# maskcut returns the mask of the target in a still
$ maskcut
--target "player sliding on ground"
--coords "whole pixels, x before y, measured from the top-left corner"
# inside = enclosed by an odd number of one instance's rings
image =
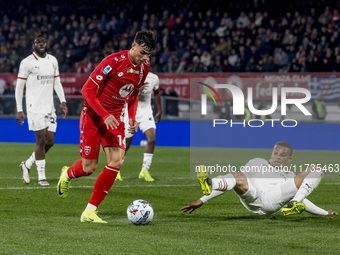
[[[211,199],[221,195],[233,189],[246,209],[253,213],[263,216],[271,216],[281,210],[284,215],[299,214],[305,211],[318,215],[333,215],[338,214],[332,210],[327,211],[315,205],[306,198],[312,191],[316,189],[324,174],[321,170],[310,167],[296,176],[294,173],[287,171],[277,171],[277,169],[281,169],[290,162],[293,150],[292,146],[286,142],[279,142],[275,144],[269,163],[266,159],[257,158],[250,160],[242,170],[238,172],[229,173],[223,176],[219,176],[210,180],[204,166],[200,167],[197,175],[203,191],[205,195],[195,202],[181,208],[183,212],[192,212]],[[268,170],[273,169],[273,171]]]

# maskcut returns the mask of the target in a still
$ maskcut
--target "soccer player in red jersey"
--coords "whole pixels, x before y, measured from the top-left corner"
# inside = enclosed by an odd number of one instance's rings
[[[101,143],[106,157],[106,166],[99,175],[94,185],[94,190],[86,208],[81,216],[81,222],[107,223],[97,216],[97,208],[107,194],[114,182],[121,167],[125,152],[125,138],[124,115],[126,102],[128,109],[130,127],[128,132],[135,133],[137,130],[138,124],[135,119],[138,102],[139,89],[143,85],[149,70],[149,65],[148,60],[157,43],[153,32],[144,30],[137,32],[130,50],[126,50],[115,53],[107,57],[96,67],[82,88],[82,94],[85,100],[82,111],[80,121],[80,154],[82,159],[75,162],[69,168],[64,166],[57,186],[58,195],[64,199],[67,195],[71,179],[91,175],[97,168],[100,145]]]

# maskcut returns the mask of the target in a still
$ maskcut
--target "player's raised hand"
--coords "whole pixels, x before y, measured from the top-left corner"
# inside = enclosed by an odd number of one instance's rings
[[[107,129],[116,129],[119,125],[119,123],[113,115],[111,115],[105,119],[104,122],[106,125]]]
[[[22,126],[24,122],[24,118],[25,118],[24,112],[18,112],[16,118],[19,125]]]
[[[61,107],[63,112],[64,112],[62,116],[63,118],[67,118],[66,117],[68,114],[68,108],[66,104],[66,102],[62,102],[60,105],[60,107]]]
[[[198,200],[197,201],[187,205],[187,206],[182,207],[180,210],[184,212],[190,211],[188,212],[191,213],[195,210],[203,205],[203,203],[200,199]]]
[[[137,133],[138,123],[137,120],[134,124],[132,118],[130,118],[129,121],[129,127],[128,132],[132,134],[136,133],[136,131]]]

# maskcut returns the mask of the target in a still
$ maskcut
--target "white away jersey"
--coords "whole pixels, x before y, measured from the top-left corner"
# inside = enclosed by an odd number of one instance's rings
[[[295,174],[294,173],[289,171],[288,172],[286,168],[276,167],[272,167],[267,160],[260,158],[255,158],[251,160],[245,165],[245,166],[241,168],[241,172],[243,172],[247,177],[252,179],[253,181],[258,183],[262,186],[275,185],[287,180],[289,178],[294,178]]]
[[[283,201],[281,185],[286,184],[287,192],[293,185],[293,192],[295,188],[294,179],[295,175],[293,172],[285,171],[287,169],[276,168],[272,167],[267,160],[260,158],[256,158],[249,161],[241,170],[247,177],[248,183],[248,191],[243,195],[239,195],[236,193],[244,207],[253,213],[264,216],[268,216],[273,214],[282,208],[282,207],[286,202]]]
[[[54,88],[55,78],[59,77],[59,72],[57,59],[53,56],[47,53],[45,58],[41,58],[33,52],[33,53],[21,61],[18,75],[18,79],[26,80],[26,106],[27,112],[48,114],[54,111],[53,94]]]
[[[158,76],[150,72],[149,72],[146,78],[145,83],[148,83],[145,89],[141,91],[140,92],[138,100],[138,105],[136,119],[138,115],[139,116],[146,114],[145,113],[145,112],[152,113],[151,102],[151,95],[153,91],[153,90],[157,90],[159,87],[159,80]]]

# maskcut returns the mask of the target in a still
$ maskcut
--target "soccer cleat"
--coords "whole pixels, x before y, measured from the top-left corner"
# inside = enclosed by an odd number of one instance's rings
[[[287,207],[281,209],[281,212],[286,216],[294,214],[300,214],[304,211],[306,207],[303,203],[295,201],[290,201],[287,206]]]
[[[198,170],[197,173],[197,177],[199,184],[200,182],[201,188],[202,190],[204,195],[210,195],[211,193],[211,189],[208,182],[210,182],[210,180],[208,176],[208,172],[207,171],[206,166],[201,165]]]
[[[70,180],[66,177],[66,173],[69,168],[70,167],[65,166],[61,168],[61,173],[59,181],[57,185],[57,192],[59,196],[59,197],[64,198],[67,196],[71,180]]]
[[[80,220],[81,222],[85,222],[102,223],[106,223],[108,222],[104,221],[97,216],[97,211],[95,210],[89,210],[85,209],[82,214]]]
[[[148,170],[141,170],[141,172],[139,174],[139,179],[145,179],[145,181],[149,182],[153,182],[155,181],[154,178],[152,178]]]
[[[28,184],[29,182],[30,184],[30,179],[29,172],[30,174],[30,169],[26,167],[25,162],[24,160],[23,163],[22,161],[20,165],[19,165],[22,171],[23,175],[22,180],[23,178],[24,183]]]
[[[48,183],[46,179],[42,179],[44,180],[39,180],[38,183],[40,186],[47,186],[51,185]]]
[[[120,181],[124,181],[123,180],[121,176],[120,171],[119,171],[116,177],[116,180]]]

